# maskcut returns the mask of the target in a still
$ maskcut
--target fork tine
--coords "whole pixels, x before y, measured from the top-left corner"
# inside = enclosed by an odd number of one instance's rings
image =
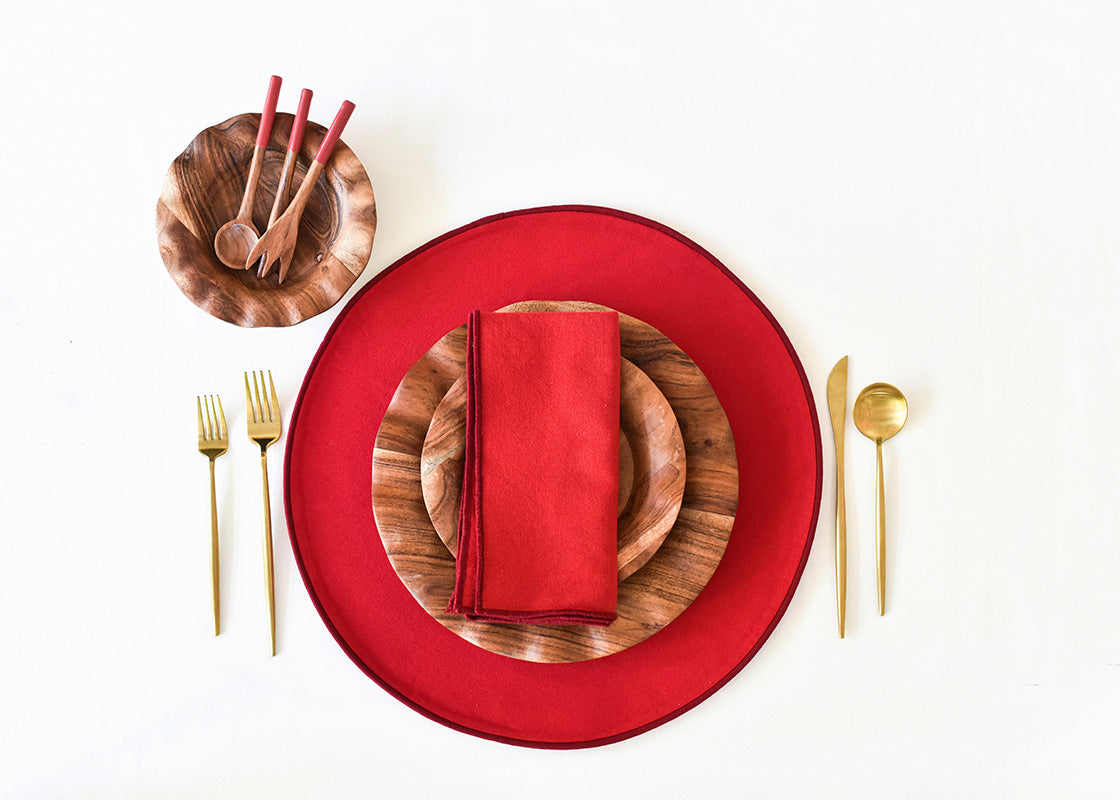
[[[246,411],[248,422],[256,422],[257,420],[250,393],[250,389],[248,379],[248,372],[243,373],[244,377],[245,387]]]
[[[258,241],[251,251],[246,261],[245,268],[250,269],[257,265],[257,271],[258,277],[264,277],[269,271],[273,260],[269,252],[269,248],[271,240],[267,231]]]
[[[262,422],[267,421],[264,412],[264,408],[261,402],[261,394],[258,379],[258,371],[253,371],[253,382],[254,396],[256,405],[255,414],[258,422]]]
[[[268,394],[268,389],[265,383],[265,374],[263,370],[259,372],[260,380],[262,412],[262,418],[270,422],[272,421],[272,406]]]
[[[274,413],[274,407],[270,399],[268,391],[268,387],[265,382],[265,371],[260,371],[260,376],[262,395],[262,404],[266,411],[266,415],[270,423],[273,419]]]
[[[279,419],[279,405],[271,373],[269,369],[268,374],[269,384],[271,396],[270,407],[271,414],[274,419]]]
[[[271,262],[267,251],[263,253],[263,255],[258,264],[258,270],[257,272],[258,278],[265,278],[270,271],[271,267]]]
[[[200,439],[207,439],[202,413],[202,400],[200,396],[196,396],[196,400],[198,416],[198,435]]]
[[[213,410],[213,401],[212,396],[206,396],[203,403],[206,419],[207,439],[211,440],[215,439],[216,435]]]
[[[257,241],[246,260],[246,270],[252,267],[262,256],[266,255],[267,241],[267,232]]]
[[[218,415],[220,423],[219,434],[220,438],[224,439],[228,437],[228,432],[224,412],[220,398],[220,396],[215,396],[217,401]]]

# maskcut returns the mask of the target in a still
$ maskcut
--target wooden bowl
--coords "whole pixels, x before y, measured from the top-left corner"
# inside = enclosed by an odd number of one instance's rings
[[[623,581],[645,564],[661,544],[676,519],[684,494],[686,467],[683,439],[671,406],[651,379],[624,357],[621,364],[620,455],[620,491],[618,529],[618,580]],[[451,554],[456,554],[460,496],[464,467],[466,404],[466,378],[459,377],[436,408],[425,439],[421,456],[421,483],[426,507],[433,526]]]
[[[211,315],[243,327],[290,326],[329,309],[344,295],[369,262],[377,218],[372,186],[361,162],[349,147],[339,140],[305,208],[290,271],[281,285],[275,272],[260,280],[254,270],[231,270],[219,262],[213,247],[215,232],[236,215],[243,194],[261,115],[244,113],[201,132],[170,166],[157,207],[157,229],[161,255],[168,272],[188,298]],[[277,113],[265,156],[253,211],[254,225],[262,236],[272,207],[294,116]],[[327,130],[322,126],[308,122],[292,185],[298,188]]]
[[[616,653],[648,639],[678,617],[699,595],[718,566],[732,530],[738,501],[738,468],[733,437],[726,415],[708,380],[688,356],[655,328],[626,314],[619,314],[622,354],[650,378],[671,406],[684,442],[687,469],[684,496],[674,525],[647,563],[618,585],[617,619],[608,627],[515,625],[475,621],[445,612],[455,579],[455,561],[430,520],[422,493],[421,464],[424,442],[437,407],[464,371],[466,325],[450,331],[414,364],[403,377],[380,424],[373,451],[371,499],[378,532],[395,573],[419,604],[435,619],[458,636],[492,652],[523,660],[552,663],[579,661]],[[505,311],[606,311],[604,306],[580,302],[531,301],[504,307]]]

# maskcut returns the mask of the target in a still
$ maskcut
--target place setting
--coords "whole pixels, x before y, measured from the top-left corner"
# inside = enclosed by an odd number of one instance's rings
[[[819,518],[824,479],[821,429],[811,380],[778,320],[726,264],[673,228],[623,210],[583,204],[508,210],[449,231],[407,253],[367,281],[336,314],[293,399],[279,402],[270,372],[245,372],[246,438],[260,449],[264,567],[271,653],[277,653],[268,449],[283,437],[283,518],[304,588],[338,646],[364,674],[412,709],[455,730],[510,744],[547,748],[590,747],[626,739],[669,721],[711,696],[745,667],[777,626],[801,580]],[[330,310],[366,271],[378,215],[368,174],[342,135],[356,107],[346,101],[328,129],[309,120],[313,93],[302,90],[294,114],[277,113],[282,81],[272,76],[262,113],[237,115],[200,132],[170,167],[157,207],[157,233],[163,264],[183,294],[206,313],[242,328],[290,326]],[[877,382],[858,394],[849,416],[878,452],[877,554],[880,613],[885,612],[886,538],[882,445],[903,427],[908,406],[896,387]],[[837,457],[835,535],[838,634],[845,636],[846,558],[844,435],[848,414],[846,356],[825,385]],[[209,460],[213,632],[221,634],[215,466],[231,443],[220,394],[196,397],[199,452]]]

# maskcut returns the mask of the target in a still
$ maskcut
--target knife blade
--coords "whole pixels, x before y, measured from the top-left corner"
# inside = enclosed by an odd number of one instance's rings
[[[847,375],[848,357],[844,356],[834,365],[827,382],[827,400],[831,419],[836,455],[836,535],[837,619],[839,638],[844,638],[845,628],[846,594],[846,520],[844,478],[844,439],[846,414]]]

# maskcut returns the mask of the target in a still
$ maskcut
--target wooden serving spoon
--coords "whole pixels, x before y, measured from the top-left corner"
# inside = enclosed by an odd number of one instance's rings
[[[262,278],[268,274],[273,263],[279,262],[279,282],[282,283],[290,266],[299,232],[299,224],[305,207],[322,171],[332,152],[355,106],[351,101],[344,101],[324,139],[294,198],[288,207],[255,244],[243,264],[247,270],[260,259],[264,258],[257,275]]]
[[[274,75],[270,80],[247,181],[241,204],[236,217],[225,224],[217,231],[214,241],[214,250],[220,261],[230,269],[247,269],[246,257],[260,236],[253,224],[252,215],[256,191],[265,152],[269,142],[282,79]]]

